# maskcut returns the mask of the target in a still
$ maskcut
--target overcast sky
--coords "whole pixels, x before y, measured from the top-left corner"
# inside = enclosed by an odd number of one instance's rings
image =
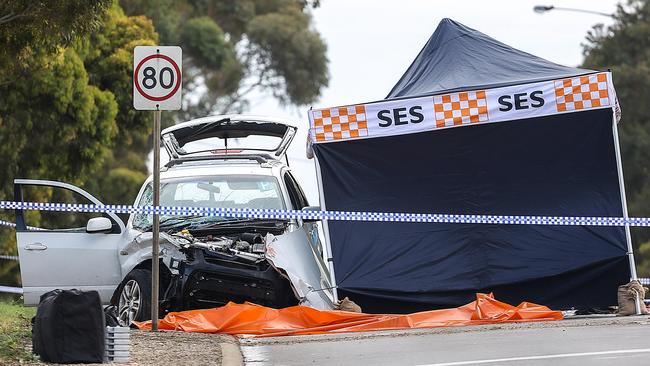
[[[575,67],[582,62],[582,43],[588,30],[596,23],[610,24],[610,18],[604,16],[555,10],[543,14],[533,13],[533,5],[547,5],[585,9],[609,13],[614,13],[618,2],[607,0],[586,0],[543,2],[524,0],[494,0],[488,1],[466,0],[400,0],[396,1],[380,0],[321,0],[321,6],[313,11],[314,25],[327,43],[330,75],[329,87],[324,90],[319,101],[313,104],[315,108],[328,107],[383,99],[424,45],[442,18],[450,18],[482,32],[506,44],[557,63]],[[318,198],[313,163],[305,159],[305,142],[308,125],[305,111],[309,108],[281,108],[270,97],[256,96],[251,104],[250,114],[264,114],[293,118],[300,131],[290,150],[292,166],[308,196],[311,204],[318,204]]]

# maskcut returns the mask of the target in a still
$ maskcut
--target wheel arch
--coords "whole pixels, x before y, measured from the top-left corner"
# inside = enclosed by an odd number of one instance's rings
[[[120,293],[124,285],[124,280],[132,271],[140,269],[144,269],[150,271],[152,270],[152,259],[150,258],[142,261],[132,268],[122,279],[122,280],[115,290],[110,300],[110,305],[117,305]],[[159,288],[164,290],[159,292],[164,294],[164,291],[170,282],[172,274],[168,267],[164,263],[161,258],[159,261]]]

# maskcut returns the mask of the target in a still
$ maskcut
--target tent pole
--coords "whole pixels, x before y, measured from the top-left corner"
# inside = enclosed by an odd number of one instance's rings
[[[620,147],[616,117],[614,114],[614,110],[612,109],[613,113],[612,124],[615,148],[617,166],[621,199],[624,218],[627,220],[629,217],[627,205],[623,174]],[[627,246],[627,253],[629,261],[631,280],[638,280],[635,263],[629,222],[626,222],[625,227],[625,231]],[[637,315],[641,314],[641,301],[637,294],[635,301]]]
[[[338,283],[337,285],[334,269],[330,237],[328,224],[328,220],[325,219],[321,221],[323,225],[323,230],[325,238],[325,242],[327,251],[327,259],[326,257],[327,264],[330,274],[330,280],[332,288],[333,300],[337,304],[339,300],[338,295]],[[327,210],[324,198],[324,193],[322,183],[320,165],[318,161],[318,157],[314,153],[314,158],[315,162],[316,172],[319,194],[320,206],[322,211]]]

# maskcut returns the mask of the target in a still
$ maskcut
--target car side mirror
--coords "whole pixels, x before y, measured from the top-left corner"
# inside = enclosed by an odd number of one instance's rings
[[[87,222],[86,231],[88,233],[95,233],[106,232],[112,230],[112,224],[111,220],[105,217],[95,217],[97,218],[92,218]]]
[[[322,207],[318,206],[307,206],[301,209],[302,212],[311,212],[320,211]],[[317,218],[302,218],[303,222],[308,223],[321,221],[321,219]]]

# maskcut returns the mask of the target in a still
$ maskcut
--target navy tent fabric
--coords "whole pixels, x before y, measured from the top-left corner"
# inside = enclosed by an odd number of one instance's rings
[[[594,71],[559,65],[508,46],[480,32],[449,19],[443,19],[422,50],[388,95],[387,99],[412,96],[429,95],[443,91],[479,89],[487,86],[496,87],[521,84],[531,82],[562,78],[590,73]]]
[[[337,143],[313,144],[320,167],[323,191],[327,210],[352,210],[357,211],[570,216],[623,216],[613,136],[611,108],[506,122],[463,127],[405,135],[353,140]],[[458,306],[471,300],[477,291],[494,291],[498,298],[513,303],[526,300],[556,308],[583,308],[616,305],[616,287],[630,279],[623,228],[570,226],[392,223],[329,221],[329,228],[334,267],[340,296],[348,296],[370,312],[403,312],[440,307]]]

